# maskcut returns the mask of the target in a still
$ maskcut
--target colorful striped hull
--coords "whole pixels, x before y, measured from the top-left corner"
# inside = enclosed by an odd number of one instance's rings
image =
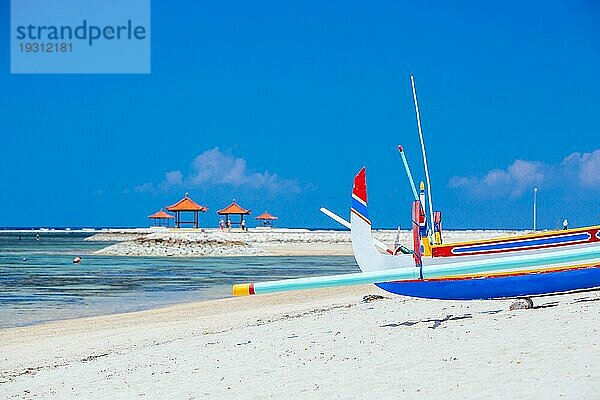
[[[585,289],[600,288],[600,264],[588,266],[575,266],[566,268],[535,272],[478,276],[414,280],[379,283],[375,284],[382,289],[395,294],[415,297],[448,300],[500,299],[505,298],[524,297]]]

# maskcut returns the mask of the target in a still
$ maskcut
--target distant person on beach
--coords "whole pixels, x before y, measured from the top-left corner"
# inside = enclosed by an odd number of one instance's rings
[[[226,226],[228,230],[229,232],[231,228],[231,222],[228,218],[226,222]]]
[[[563,222],[563,230],[567,230],[568,228],[568,220],[565,218]]]
[[[241,223],[240,224],[241,229],[242,231],[246,231],[246,227],[245,220],[242,219]]]
[[[224,229],[224,222],[222,218],[219,222],[219,229],[222,230]]]

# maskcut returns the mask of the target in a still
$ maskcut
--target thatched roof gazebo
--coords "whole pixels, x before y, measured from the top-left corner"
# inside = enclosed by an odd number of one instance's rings
[[[205,212],[209,209],[207,207],[199,205],[190,198],[188,193],[186,193],[184,198],[174,204],[170,206],[166,207],[167,210],[175,213],[175,227],[178,228],[185,224],[192,224],[194,228],[198,228],[198,212]],[[181,212],[193,212],[193,221],[181,221]]]
[[[278,220],[278,217],[274,216],[269,213],[265,211],[264,213],[254,218],[258,220],[262,221],[262,226],[265,227],[272,227],[273,225],[273,221]]]
[[[230,219],[229,215],[240,215],[240,221],[238,222],[231,221],[231,224],[236,224],[241,225],[245,215],[249,215],[252,211],[245,209],[237,204],[234,199],[231,204],[223,209],[217,211],[217,214],[224,215],[226,219],[226,223]]]
[[[162,209],[157,212],[149,216],[148,217],[148,218],[153,220],[153,225],[156,226],[163,226],[167,227],[169,226],[169,222],[170,220],[176,218],[172,215],[167,213]]]

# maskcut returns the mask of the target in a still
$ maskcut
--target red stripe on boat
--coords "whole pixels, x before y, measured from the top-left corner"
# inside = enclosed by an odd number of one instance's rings
[[[352,212],[368,224],[371,225],[371,221],[370,220],[366,218],[357,211],[352,208],[351,207],[351,212]]]
[[[352,193],[360,199],[365,203],[367,203],[366,179],[366,171],[364,166],[355,177],[354,180],[353,189]]]

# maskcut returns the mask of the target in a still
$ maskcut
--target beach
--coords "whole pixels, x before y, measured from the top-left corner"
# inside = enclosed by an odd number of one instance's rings
[[[537,308],[509,311],[510,301],[434,301],[393,296],[372,286],[355,286],[182,304],[148,311],[54,322],[41,325],[0,330],[0,397],[8,399],[87,398],[421,398],[435,399],[484,398],[597,398],[600,394],[600,359],[598,355],[600,320],[600,293],[594,291],[533,299]],[[376,295],[371,302],[362,302],[365,295]]]
[[[372,285],[366,285],[230,298],[232,283],[354,272],[359,268],[343,251],[351,251],[350,234],[339,231],[283,230],[239,232],[138,229],[89,233],[43,232],[37,241],[33,233],[3,233],[2,274],[6,278],[4,304],[0,312],[0,341],[0,398],[12,399],[233,398],[400,398],[454,399],[473,398],[594,398],[600,396],[600,336],[600,292],[592,291],[534,298],[534,308],[510,310],[514,300],[472,301],[443,301],[410,298],[387,293]],[[519,231],[472,231],[448,231],[447,241],[519,234]],[[396,240],[397,231],[376,231],[375,236],[391,245]],[[211,246],[233,254],[215,257],[216,252],[198,251]],[[70,262],[75,254],[83,254],[81,265]],[[408,239],[408,232],[400,232],[400,241]],[[171,256],[156,256],[171,248]],[[255,253],[239,255],[240,248]]]

